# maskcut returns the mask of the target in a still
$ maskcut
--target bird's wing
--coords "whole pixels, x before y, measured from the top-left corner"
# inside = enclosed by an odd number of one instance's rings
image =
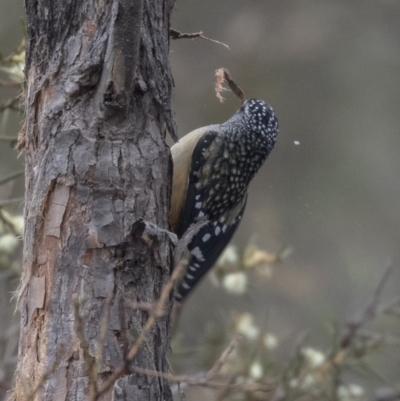
[[[209,126],[197,129],[187,134],[171,147],[171,153],[173,161],[173,178],[171,204],[171,222],[172,228],[175,233],[178,233],[181,220],[182,210],[185,204],[187,194],[187,190],[191,168],[193,152],[200,138],[213,127]]]
[[[200,188],[196,185],[199,181],[199,175],[204,168],[206,163],[211,163],[210,157],[206,157],[206,150],[210,148],[218,135],[217,131],[206,131],[197,142],[191,155],[191,163],[186,185],[186,194],[179,221],[178,231],[177,229],[178,238],[182,236],[191,224],[195,222],[196,218],[204,216],[202,209],[202,203],[206,194],[207,186]]]
[[[208,200],[212,191],[214,191],[213,201],[217,202],[221,201],[225,190],[229,184],[229,170],[226,165],[229,161],[223,158],[224,146],[223,139],[216,130],[203,131],[197,141],[190,156],[190,168],[186,165],[186,171],[188,171],[186,191],[179,220],[178,237],[182,237],[186,230],[199,218],[205,217],[209,222],[193,238],[188,247],[190,254],[189,266],[175,294],[176,300],[181,301],[188,295],[190,291],[214,264],[232,237],[239,224],[245,208],[247,195],[243,196],[238,202],[220,213],[213,215],[211,206]],[[221,200],[215,200],[219,194]]]
[[[227,216],[225,221],[221,223],[220,219],[216,220],[211,219],[208,224],[201,229],[194,237],[188,247],[191,254],[187,270],[183,278],[176,291],[175,296],[176,300],[180,302],[187,296],[192,289],[212,267],[232,237],[238,226],[244,213],[247,198],[247,194],[243,199],[234,209],[230,211],[230,217]]]

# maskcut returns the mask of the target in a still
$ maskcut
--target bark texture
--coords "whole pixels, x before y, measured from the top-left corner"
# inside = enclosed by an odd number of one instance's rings
[[[130,235],[133,223],[141,218],[168,230],[171,173],[170,152],[164,140],[167,130],[174,135],[174,124],[171,112],[172,79],[169,66],[169,20],[174,0],[74,0],[70,1],[26,0],[28,31],[25,98],[26,122],[20,137],[20,147],[26,150],[26,196],[23,275],[20,288],[21,330],[16,386],[11,398],[24,401],[34,391],[36,400],[87,400],[90,392],[88,365],[97,359],[101,367],[96,383],[99,388],[122,362],[123,354],[140,332],[148,317],[147,313],[129,308],[128,301],[152,302],[158,298],[162,287],[169,278],[171,246],[167,236],[143,236],[140,230]],[[168,384],[161,379],[133,374],[119,380],[113,390],[103,396],[102,400],[167,400],[172,399]],[[169,318],[165,317],[157,322],[134,361],[138,366],[159,371],[167,371],[166,353],[169,347]],[[105,320],[107,324],[101,353],[98,343]],[[110,305],[110,319],[104,318],[106,305]]]

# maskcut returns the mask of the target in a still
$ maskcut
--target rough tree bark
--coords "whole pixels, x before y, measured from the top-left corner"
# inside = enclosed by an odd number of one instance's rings
[[[126,301],[154,302],[170,275],[171,247],[167,237],[144,237],[139,230],[130,236],[132,225],[141,218],[168,230],[171,167],[169,150],[164,140],[167,131],[174,135],[174,124],[171,112],[172,79],[169,64],[169,20],[174,0],[82,0],[78,1],[26,0],[28,31],[25,96],[26,124],[20,135],[20,148],[26,151],[26,195],[23,274],[20,288],[21,328],[16,386],[11,399],[24,400],[34,393],[36,400],[88,400],[90,394],[88,363],[100,362],[100,374],[95,378],[98,389],[122,362],[123,354],[140,332],[148,317],[147,313],[129,308]],[[102,396],[101,400],[171,400],[169,385],[162,379],[132,374],[119,380],[113,390]],[[166,353],[169,347],[169,316],[155,324],[134,361],[138,366],[159,371],[167,371]],[[101,358],[98,345],[103,322],[108,323]],[[104,318],[106,306],[110,304],[110,319]]]

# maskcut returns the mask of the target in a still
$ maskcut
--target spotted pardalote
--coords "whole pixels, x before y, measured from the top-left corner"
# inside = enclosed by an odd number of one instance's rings
[[[272,108],[262,100],[251,99],[244,102],[240,108],[229,120],[222,124],[212,125],[195,130],[185,136],[171,148],[173,163],[173,184],[171,204],[171,222],[173,230],[180,238],[197,218],[206,218],[208,222],[193,238],[188,247],[190,254],[188,267],[175,293],[176,300],[182,302],[200,280],[214,264],[230,240],[241,220],[246,205],[248,185],[273,148],[278,134],[278,120]]]

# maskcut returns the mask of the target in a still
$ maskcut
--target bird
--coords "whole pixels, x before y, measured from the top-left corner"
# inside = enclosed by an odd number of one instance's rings
[[[180,239],[190,226],[201,218],[208,222],[193,237],[188,246],[189,255],[187,268],[175,291],[175,300],[179,303],[183,303],[194,288],[212,267],[231,239],[241,220],[245,209],[249,184],[272,150],[276,142],[279,129],[278,120],[272,107],[261,99],[250,99],[244,101],[238,111],[226,122],[199,128],[187,134],[171,147],[173,166],[171,205],[171,227]]]

